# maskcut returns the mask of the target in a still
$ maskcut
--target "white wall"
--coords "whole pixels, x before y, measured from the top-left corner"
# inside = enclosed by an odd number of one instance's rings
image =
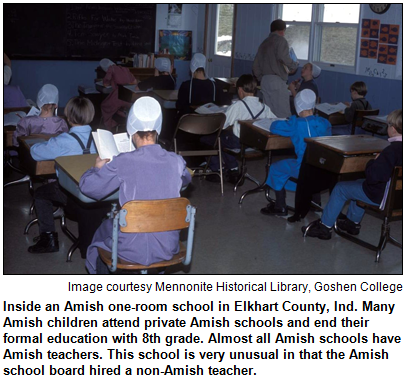
[[[392,4],[388,11],[383,14],[375,14],[370,8],[368,4],[364,4],[361,8],[361,19],[379,19],[381,24],[392,24],[400,26],[399,34],[397,64],[396,66],[377,63],[377,59],[362,58],[358,57],[358,61],[357,74],[367,76],[372,76],[390,79],[398,79],[402,80],[402,41],[403,37],[402,32],[403,8],[402,4]]]

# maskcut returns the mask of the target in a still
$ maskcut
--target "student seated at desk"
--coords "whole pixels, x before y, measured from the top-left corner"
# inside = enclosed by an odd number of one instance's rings
[[[344,111],[345,119],[350,124],[346,125],[341,125],[334,128],[334,135],[350,135],[352,126],[351,124],[354,118],[355,112],[357,110],[371,110],[372,108],[368,101],[365,97],[367,93],[367,87],[365,83],[361,81],[353,83],[350,87],[350,92],[352,103],[345,102],[348,106]],[[356,129],[355,134],[366,133],[365,131],[360,130]]]
[[[71,127],[69,133],[63,133],[44,142],[33,145],[30,150],[32,156],[36,161],[53,160],[57,157],[83,154],[96,153],[96,149],[92,137],[91,128],[89,125],[93,119],[95,111],[90,99],[79,97],[75,97],[69,100],[65,108],[64,113]],[[34,202],[38,220],[40,237],[36,244],[28,248],[28,252],[33,253],[40,253],[55,252],[59,251],[58,235],[55,231],[53,212],[53,205],[66,205],[67,201],[67,195],[63,192],[59,186],[58,181],[56,181],[37,188],[34,193]]]
[[[17,139],[20,136],[28,136],[32,134],[57,134],[65,132],[68,132],[69,128],[65,120],[55,115],[55,113],[58,108],[59,93],[57,87],[51,84],[46,84],[39,90],[37,97],[37,105],[41,112],[39,116],[29,116],[21,119],[18,123],[16,129],[13,134],[13,146],[19,146]]]
[[[175,78],[171,75],[172,71],[171,63],[170,59],[163,57],[159,57],[161,58],[156,58],[154,62],[155,66],[155,76],[147,79],[138,83],[136,87],[140,90],[144,91],[153,90],[174,90],[176,83]]]
[[[101,104],[101,110],[105,127],[110,128],[116,127],[118,123],[113,118],[114,115],[123,108],[128,109],[131,105],[130,103],[123,101],[118,98],[118,85],[132,84],[136,84],[137,82],[135,78],[131,73],[128,68],[115,65],[115,63],[105,58],[100,61],[100,66],[106,73],[102,83],[105,87],[112,86],[112,91],[108,96]],[[124,114],[120,116],[126,117],[126,115]]]
[[[394,166],[402,166],[403,162],[403,114],[402,110],[396,110],[387,116],[389,141],[391,144],[366,165],[365,173],[366,179],[361,179],[354,181],[339,182],[335,187],[331,194],[329,201],[323,212],[321,220],[316,220],[307,232],[307,236],[316,237],[323,240],[330,240],[332,229],[344,206],[345,202],[351,200],[348,210],[347,217],[338,219],[338,225],[340,229],[345,231],[352,235],[358,235],[361,227],[360,223],[366,211],[357,205],[355,201],[361,201],[373,205],[380,205],[384,196],[386,185],[391,177]],[[302,232],[305,233],[306,227],[302,227]]]
[[[211,102],[221,105],[226,104],[230,104],[231,102],[227,94],[225,95],[221,86],[213,80],[206,77],[205,69],[206,67],[206,57],[200,53],[196,53],[193,57],[190,64],[191,79],[182,83],[178,93],[178,99],[176,103],[176,107],[179,112],[179,117],[185,114],[192,113],[193,111],[191,106],[199,106]]]
[[[12,74],[11,66],[11,62],[7,55],[4,52],[4,99],[3,108],[12,108],[25,107],[27,106],[27,102],[23,94],[18,86],[13,86],[9,84],[11,80]]]
[[[289,177],[298,178],[299,171],[306,147],[305,138],[310,137],[331,136],[331,125],[328,120],[314,115],[313,116],[316,99],[315,93],[311,90],[307,89],[298,93],[294,100],[296,110],[299,117],[291,116],[289,120],[277,121],[272,123],[270,130],[273,134],[290,137],[295,149],[297,159],[286,159],[276,162],[271,165],[267,181],[267,185],[274,189],[276,197],[275,202],[269,203],[267,207],[260,210],[263,215],[287,216],[288,212],[286,202],[286,189],[292,191],[296,191],[296,185]]]
[[[222,148],[237,149],[241,148],[240,139],[240,127],[239,120],[253,120],[261,118],[277,118],[267,105],[261,103],[255,95],[257,88],[257,80],[250,74],[245,74],[238,79],[236,84],[238,96],[240,100],[228,107],[225,113],[226,117],[224,128],[234,125],[232,129],[224,130],[220,136],[221,144]],[[237,161],[235,157],[223,151],[222,156],[225,166],[227,181],[236,184],[240,176]],[[219,171],[219,159],[215,156],[211,156],[209,167],[215,172]],[[212,135],[202,137],[201,142],[207,145],[213,146],[216,138]],[[220,181],[220,177],[216,176],[206,176],[206,179]]]
[[[290,102],[291,111],[292,115],[297,115],[294,105],[294,98],[297,93],[305,89],[310,89],[316,94],[317,100],[319,96],[318,87],[314,79],[318,77],[321,72],[321,68],[313,63],[309,62],[302,67],[301,74],[301,78],[290,83],[288,87],[291,93]]]
[[[127,122],[127,130],[137,150],[115,156],[110,163],[108,159],[102,160],[98,157],[94,168],[89,169],[80,179],[80,190],[86,195],[95,199],[101,199],[119,188],[119,201],[121,205],[131,200],[149,200],[175,198],[180,196],[180,189],[191,181],[191,177],[181,156],[163,149],[157,142],[162,126],[162,113],[160,104],[153,97],[142,97],[137,100],[132,107]],[[179,250],[179,231],[131,234],[119,232],[118,245],[118,256],[127,261],[147,265],[164,260],[170,260]],[[95,234],[92,243],[87,252],[86,267],[91,274],[104,274],[109,273],[108,267],[99,259],[97,248],[101,247],[111,251],[113,219],[105,220]]]

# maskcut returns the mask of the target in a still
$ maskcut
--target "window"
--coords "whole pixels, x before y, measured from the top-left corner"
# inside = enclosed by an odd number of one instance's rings
[[[304,60],[308,60],[308,54],[311,24],[312,10],[312,4],[284,4],[283,6],[282,19],[287,23],[286,38],[290,45],[294,50],[298,58]]]
[[[355,67],[360,13],[360,4],[282,4],[278,9],[278,18],[282,18],[287,23],[286,38],[300,60],[305,60],[318,62],[322,65],[344,67],[347,72]]]
[[[227,56],[231,57],[232,43],[233,30],[234,10],[234,4],[218,4],[217,19],[217,32],[216,36],[217,40],[215,46],[215,54],[220,55]]]

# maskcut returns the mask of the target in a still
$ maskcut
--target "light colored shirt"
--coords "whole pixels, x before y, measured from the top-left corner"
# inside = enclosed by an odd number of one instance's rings
[[[38,161],[49,160],[53,160],[58,157],[62,156],[79,155],[84,153],[80,145],[76,139],[68,133],[63,133],[58,136],[53,137],[47,141],[35,144],[29,149],[34,160]],[[81,140],[86,147],[91,132],[91,128],[88,124],[84,126],[80,126],[72,127],[70,131],[76,134]],[[93,153],[97,153],[94,142],[92,140],[90,152]]]
[[[226,121],[224,127],[225,128],[233,124],[233,132],[235,136],[240,137],[240,127],[239,120],[252,120],[252,117],[245,105],[240,101],[235,102],[235,103],[228,107],[225,113],[226,115]],[[243,100],[248,106],[255,117],[262,110],[264,105],[264,111],[256,118],[276,118],[277,116],[272,112],[268,106],[260,102],[258,97],[252,96],[246,96]]]
[[[288,74],[284,67],[285,64],[291,72],[298,67],[298,63],[292,60],[289,54],[289,46],[286,39],[275,32],[273,32],[263,41],[259,48],[253,64],[253,72],[259,81],[261,81],[262,77],[266,75],[277,75],[285,81],[288,79]]]

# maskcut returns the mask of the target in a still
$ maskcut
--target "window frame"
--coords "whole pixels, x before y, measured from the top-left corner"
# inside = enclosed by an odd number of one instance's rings
[[[214,49],[213,55],[220,57],[226,57],[232,59],[233,59],[234,49],[233,50],[234,40],[234,36],[235,20],[235,16],[234,16],[237,4],[233,3],[233,11],[232,32],[232,46],[231,53],[232,54],[228,55],[221,54],[217,52],[217,41],[219,29],[219,21],[220,5],[226,5],[217,3],[216,14],[215,34]]]
[[[358,23],[323,22],[324,4],[312,4],[311,22],[302,21],[302,22],[282,20],[288,25],[310,25],[310,35],[308,53],[308,60],[300,59],[299,61],[301,66],[308,62],[312,62],[318,65],[324,70],[356,74],[358,69],[359,44],[360,38],[359,32],[361,23],[361,17],[363,10],[360,3]],[[319,60],[320,49],[322,41],[321,36],[322,26],[333,27],[352,27],[357,29],[356,38],[355,60],[352,66],[341,64],[324,62]],[[283,13],[283,4],[278,4],[275,14],[275,18],[281,18]]]

